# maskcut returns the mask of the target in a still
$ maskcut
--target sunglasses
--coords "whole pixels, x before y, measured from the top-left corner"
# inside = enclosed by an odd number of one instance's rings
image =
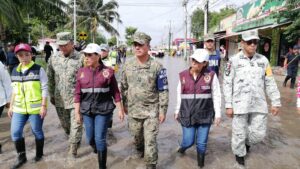
[[[258,40],[254,39],[253,40],[245,41],[247,45],[251,45],[252,44],[257,45],[258,44]]]
[[[138,47],[136,46],[140,47],[144,46],[144,44],[140,44],[135,42],[134,44],[133,42],[133,46],[136,47]]]

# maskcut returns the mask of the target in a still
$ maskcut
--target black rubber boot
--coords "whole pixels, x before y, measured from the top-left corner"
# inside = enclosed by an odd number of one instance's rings
[[[206,154],[202,154],[198,152],[197,153],[197,159],[198,165],[201,169],[202,168],[204,167],[205,155]]]
[[[0,143],[0,154],[2,154],[2,145]]]
[[[243,166],[245,166],[245,161],[244,157],[240,157],[236,155],[236,159],[237,163]]]
[[[146,169],[156,169],[156,165],[154,164],[147,164],[146,167]]]
[[[107,150],[103,150],[105,151],[98,151],[98,159],[99,169],[106,169],[107,154]]]
[[[19,168],[24,164],[27,162],[25,147],[25,142],[24,138],[21,139],[14,142],[15,143],[15,147],[17,151],[18,155],[18,158],[14,165],[10,168],[12,169],[16,169]]]
[[[36,140],[36,155],[34,159],[34,162],[37,162],[41,160],[43,155],[44,141],[44,139],[37,140],[36,138],[35,142]]]
[[[185,153],[185,149],[181,147],[176,151],[180,154],[183,155]]]
[[[245,147],[246,145],[246,152],[249,153],[250,151],[250,146],[246,144]]]

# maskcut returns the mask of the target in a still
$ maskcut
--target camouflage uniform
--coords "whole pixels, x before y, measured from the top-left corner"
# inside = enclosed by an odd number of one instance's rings
[[[168,100],[168,91],[165,85],[165,90],[159,90],[158,87],[157,79],[163,69],[162,65],[153,59],[149,57],[148,61],[143,64],[139,64],[136,57],[128,61],[124,66],[122,72],[121,86],[121,90],[124,107],[127,108],[129,117],[128,120],[129,129],[131,133],[134,138],[136,147],[137,150],[145,153],[145,160],[146,164],[157,164],[158,155],[157,144],[156,138],[158,133],[159,127],[159,114],[166,114],[167,110]],[[149,42],[151,38],[147,35],[143,33],[135,33],[134,40],[141,44],[141,39],[145,39]]]
[[[71,146],[76,144],[76,145],[80,143],[82,135],[82,125],[77,123],[75,120],[74,103],[74,97],[75,83],[76,81],[75,76],[79,68],[83,66],[83,56],[78,52],[74,50],[70,55],[71,56],[65,57],[60,51],[57,55],[50,58],[47,69],[47,74],[49,81],[48,85],[50,97],[55,98],[55,105],[57,112],[59,118],[62,126],[65,131],[69,135],[69,141],[71,144]]]
[[[244,55],[243,51],[230,58],[227,64],[224,75],[224,87],[223,85],[225,100],[225,108],[233,108],[234,115],[232,125],[232,149],[234,154],[240,157],[244,157],[246,154],[246,149],[245,144],[252,145],[262,141],[266,134],[266,128],[268,108],[265,95],[265,91],[272,102],[272,106],[281,107],[280,98],[280,94],[273,76],[272,75],[272,71],[269,63],[266,57],[256,53],[251,60]]]

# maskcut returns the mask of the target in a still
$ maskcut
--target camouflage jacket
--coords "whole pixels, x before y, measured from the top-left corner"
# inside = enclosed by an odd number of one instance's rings
[[[159,91],[157,85],[157,79],[159,72],[163,69],[162,65],[158,62],[151,58],[143,65],[139,64],[136,58],[127,61],[122,70],[121,85],[121,90],[122,98],[124,106],[128,110],[128,114],[130,117],[142,119],[150,117],[154,118],[159,116],[157,114],[166,114],[168,106],[168,90]]]
[[[251,60],[248,57],[244,56],[243,51],[230,58],[226,66],[224,74],[223,88],[224,92],[225,100],[225,108],[233,108],[234,114],[246,114],[252,112],[267,113],[268,111],[265,94],[265,90],[272,103],[272,106],[281,106],[280,98],[280,94],[273,76],[271,67],[266,57],[256,53]]]
[[[48,88],[50,97],[54,97],[55,99],[55,106],[57,107],[61,107],[67,109],[75,108],[74,107],[74,94],[76,79],[76,74],[79,68],[83,67],[83,57],[79,52],[75,51],[71,53],[69,57],[65,57],[60,51],[57,55],[50,57],[47,69],[48,83]]]

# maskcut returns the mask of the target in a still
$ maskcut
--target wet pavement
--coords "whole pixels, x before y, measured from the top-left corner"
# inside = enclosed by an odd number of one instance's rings
[[[246,168],[253,169],[300,169],[300,116],[297,112],[296,107],[296,89],[282,88],[283,76],[275,76],[281,92],[282,102],[281,114],[276,117],[269,115],[267,137],[263,142],[251,148],[250,154],[246,157]],[[91,148],[85,143],[85,135],[83,135],[83,140],[80,148],[78,152],[79,157],[75,160],[67,158],[68,144],[67,138],[62,129],[53,106],[51,105],[48,110],[48,114],[44,123],[45,143],[44,157],[42,161],[35,164],[31,162],[35,154],[35,148],[34,137],[31,132],[29,124],[24,129],[28,162],[24,165],[23,169],[95,169],[98,167],[97,156],[93,153]],[[191,147],[184,156],[180,157],[175,153],[181,138],[181,127],[173,118],[176,101],[176,88],[178,81],[178,73],[187,67],[187,63],[180,58],[165,57],[164,59],[159,59],[168,70],[168,74],[170,97],[168,113],[166,122],[161,125],[158,138],[159,158],[157,169],[196,169],[197,167],[195,146]],[[108,148],[108,158],[107,167],[110,169],[144,169],[145,165],[142,159],[135,159],[132,155],[133,146],[132,139],[127,129],[127,121],[120,123],[115,113],[113,127],[112,131],[115,138],[109,139],[110,145]],[[209,137],[208,149],[206,156],[205,168],[210,169],[225,169],[240,168],[236,164],[230,147],[231,129],[231,119],[228,119],[223,113],[223,121],[220,127],[212,127]],[[0,141],[2,145],[3,154],[0,154],[0,169],[7,169],[12,165],[16,158],[16,153],[10,137],[10,121],[5,112],[4,115],[0,120]]]

